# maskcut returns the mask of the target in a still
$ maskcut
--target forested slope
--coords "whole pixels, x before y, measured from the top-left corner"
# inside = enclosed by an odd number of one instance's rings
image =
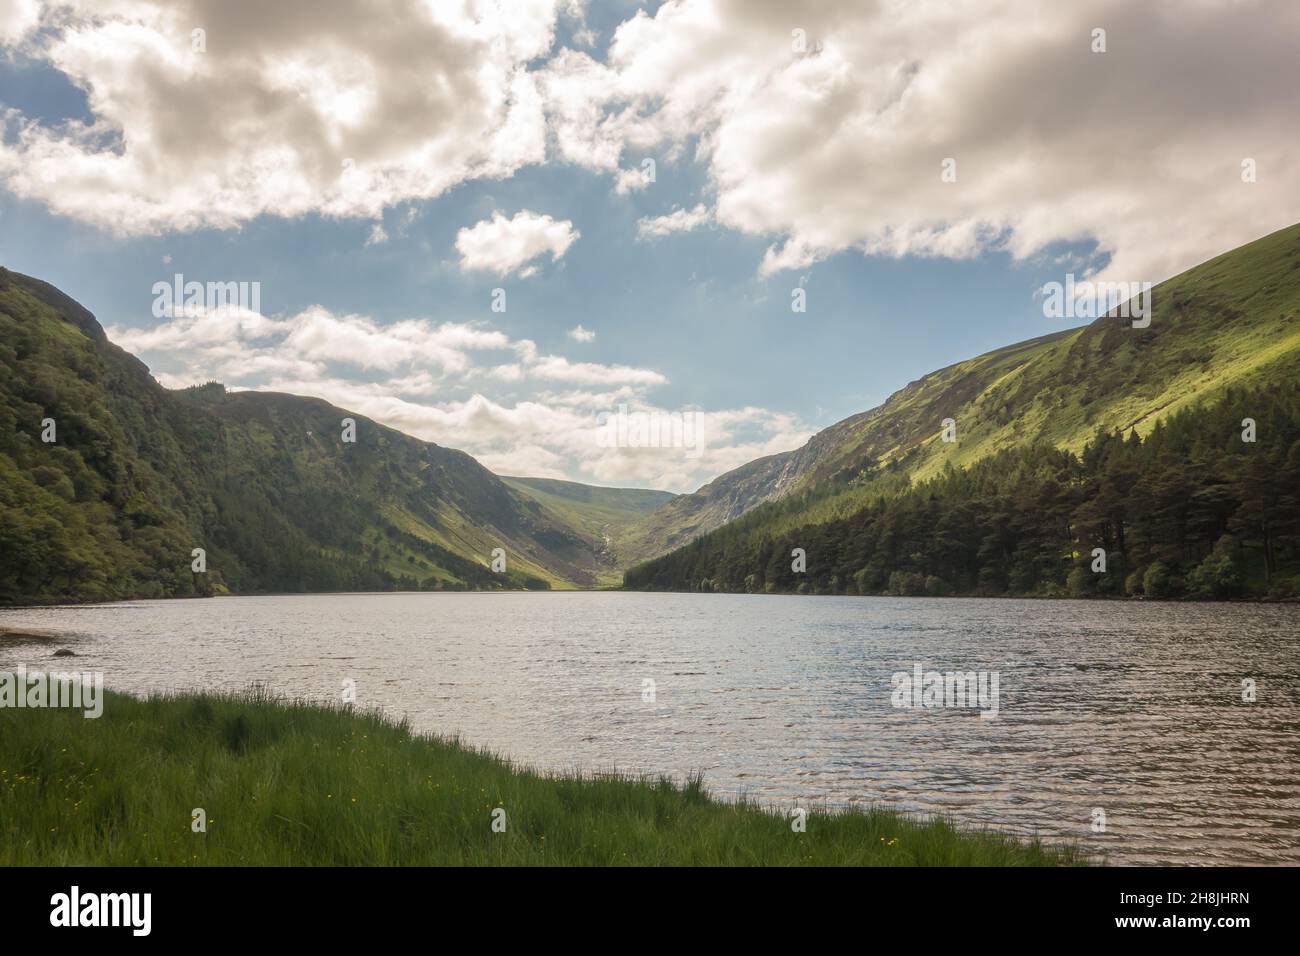
[[[1064,593],[1071,573],[1094,546],[1110,549],[1109,578],[1087,581],[1075,575],[1075,590],[1141,594],[1147,568],[1169,572],[1168,593],[1205,593],[1192,573],[1213,555],[1229,553],[1236,580],[1219,591],[1246,594],[1288,594],[1294,559],[1295,393],[1300,373],[1300,231],[1290,227],[1203,264],[1154,288],[1151,326],[1137,329],[1126,319],[1109,315],[1081,328],[1006,347],[929,375],[894,394],[883,406],[841,422],[782,460],[783,486],[756,489],[738,521],[625,574],[627,587],[855,592]],[[683,496],[645,520],[662,523],[651,537],[665,542],[681,527],[692,496]],[[716,489],[753,482],[747,466],[712,483]],[[792,578],[790,552],[795,546],[807,549],[808,571]],[[1173,513],[1153,511],[1170,488],[1184,498]],[[1243,418],[1257,420],[1256,442],[1241,441]],[[943,419],[955,421],[955,441],[942,441]],[[1098,501],[1120,502],[1100,521]],[[1144,526],[1130,537],[1131,521]]]
[[[47,283],[0,269],[0,603],[99,600],[222,593],[407,588],[536,588],[592,585],[612,568],[600,541],[506,484],[466,454],[415,439],[319,400],[259,392],[230,393],[217,384],[176,392],[158,386],[140,361],[113,345],[90,313]],[[491,552],[500,546],[507,554],[504,574],[490,570]],[[206,550],[207,572],[191,571],[194,548]],[[356,443],[343,442],[343,418],[356,420]],[[54,423],[53,442],[42,441],[47,419]]]

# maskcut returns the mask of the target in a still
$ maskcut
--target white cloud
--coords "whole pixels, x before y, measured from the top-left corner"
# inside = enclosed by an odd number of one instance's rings
[[[645,172],[639,168],[631,169],[618,169],[615,174],[615,193],[621,195],[646,189],[650,181]]]
[[[1111,257],[1108,276],[1156,281],[1217,253],[1296,221],[1300,183],[1300,126],[1295,122],[1294,91],[1300,83],[1300,6],[1289,0],[1124,3],[1102,0],[1061,4],[1008,0],[992,5],[842,0],[758,4],[735,0],[668,0],[652,16],[641,12],[618,27],[604,63],[570,50],[550,60],[541,81],[550,123],[564,159],[613,174],[625,156],[695,144],[709,174],[718,224],[773,240],[760,271],[799,269],[836,252],[853,248],[872,255],[970,257],[994,248],[1027,258],[1062,240],[1094,240]],[[1108,30],[1108,53],[1091,52],[1091,30],[1101,24]],[[1239,163],[1249,156],[1258,162],[1258,183],[1242,184]],[[813,55],[793,52],[791,30],[805,29]],[[957,182],[941,182],[940,163],[949,156],[957,160]]]
[[[13,44],[18,42],[29,32],[37,26],[40,13],[40,4],[35,0],[0,0],[0,44]]]
[[[666,376],[652,370],[619,365],[603,365],[585,362],[574,363],[560,356],[547,356],[538,359],[530,370],[531,374],[544,380],[571,382],[578,384],[604,386],[622,384],[644,386],[654,386],[668,383]]]
[[[455,243],[463,269],[491,271],[502,277],[519,270],[522,278],[535,274],[537,266],[520,269],[533,260],[548,254],[557,262],[580,235],[569,220],[557,221],[550,216],[522,210],[509,220],[499,211],[494,212],[491,219],[481,221],[458,232]]]
[[[51,126],[15,120],[0,145],[0,180],[19,196],[44,202],[55,211],[125,235],[239,225],[261,214],[376,218],[384,208],[404,200],[431,198],[468,179],[508,177],[523,166],[544,161],[546,131],[540,91],[527,63],[546,54],[554,41],[555,0],[470,0],[463,4],[432,4],[414,0],[376,0],[359,12],[352,3],[285,0],[259,7],[256,17],[226,0],[61,0],[44,4],[58,25],[47,39],[28,41],[27,53],[45,60],[85,92],[94,123]],[[0,42],[11,42],[32,24],[32,3],[4,0],[0,10]],[[206,52],[194,51],[190,31],[204,29]]]
[[[468,0],[464,5],[374,0],[359,30],[351,3],[280,0],[250,19],[224,0],[0,0],[0,40],[50,64],[86,93],[93,122],[44,125],[10,113],[0,145],[0,181],[19,196],[122,234],[237,226],[263,214],[375,218],[394,203],[432,198],[467,180],[505,177],[552,156],[612,176],[617,192],[648,188],[638,165],[650,153],[666,159],[691,151],[707,170],[718,225],[772,240],[759,270],[802,268],[839,251],[966,258],[996,248],[1023,259],[1064,240],[1094,240],[1111,258],[1107,277],[1157,280],[1220,251],[1295,221],[1300,190],[1300,127],[1295,121],[1300,6],[1290,0],[1002,1],[989,7],[917,2],[670,0],[619,25],[602,62],[586,50],[553,49],[557,16],[573,18],[579,46],[588,41],[581,5],[565,0]],[[1091,30],[1101,24],[1108,30],[1108,53],[1091,52]],[[794,28],[806,30],[814,55],[792,50]],[[940,182],[940,162],[956,159],[957,182]],[[1259,181],[1242,184],[1240,163],[1256,160]],[[206,53],[192,51],[190,30],[206,30]]]
[[[114,340],[130,351],[181,349],[190,346],[201,348],[229,345],[233,342],[252,342],[267,338],[278,331],[285,331],[287,325],[246,308],[233,305],[226,305],[217,309],[209,310],[186,306],[181,313],[154,328],[113,330],[121,337]]]
[[[617,94],[612,85],[614,74],[587,54],[565,49],[558,52],[539,77],[545,101],[548,128],[554,139],[560,158],[588,168],[611,172],[617,169],[624,138],[613,129],[618,120],[607,118],[605,105]]]
[[[794,416],[753,408],[700,412],[703,448],[610,448],[600,445],[599,414],[614,415],[621,404],[644,413],[675,414],[650,399],[654,389],[668,383],[667,377],[653,369],[572,361],[563,356],[540,354],[534,342],[478,325],[417,319],[382,325],[362,315],[336,315],[317,305],[289,318],[269,318],[236,306],[172,318],[151,329],[109,327],[111,340],[143,357],[163,384],[176,388],[218,379],[231,388],[257,388],[319,397],[426,440],[464,450],[498,473],[547,476],[686,492],[755,457],[796,447],[813,432]],[[502,353],[515,360],[496,361]]]
[[[705,205],[701,203],[692,209],[677,209],[665,215],[640,219],[637,224],[639,236],[644,239],[660,238],[675,232],[691,231],[707,223],[711,216]]]
[[[568,337],[576,341],[584,343],[588,343],[594,340],[596,336],[595,332],[585,328],[580,324],[566,332]]]

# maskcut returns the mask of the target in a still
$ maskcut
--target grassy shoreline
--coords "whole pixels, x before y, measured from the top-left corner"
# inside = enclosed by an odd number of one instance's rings
[[[0,865],[1067,865],[1087,862],[1078,851],[882,810],[833,812],[809,806],[805,833],[793,833],[788,813],[747,803],[711,799],[697,780],[548,775],[524,769],[449,739],[420,735],[380,715],[254,694],[134,697],[107,691],[103,717],[87,720],[76,710],[0,708]],[[207,833],[193,832],[193,809],[206,811]],[[505,810],[505,832],[493,832],[493,812]]]

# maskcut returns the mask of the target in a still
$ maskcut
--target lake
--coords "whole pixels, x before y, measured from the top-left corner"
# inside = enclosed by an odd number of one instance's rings
[[[414,728],[451,735],[530,765],[558,771],[703,772],[710,791],[790,806],[886,804],[1013,832],[1074,841],[1118,864],[1300,864],[1300,607],[1279,605],[592,593],[361,594],[224,598],[0,611],[0,625],[65,631],[54,643],[0,641],[0,668],[103,671],[106,686],[120,690],[239,690],[256,682],[285,695],[339,700],[345,680],[355,682],[357,703],[409,718]],[[892,678],[922,672],[977,672],[997,694],[996,717],[971,706],[894,706],[925,701]],[[1255,701],[1243,701],[1243,680],[1255,681]],[[53,659],[59,646],[75,651],[77,658]]]

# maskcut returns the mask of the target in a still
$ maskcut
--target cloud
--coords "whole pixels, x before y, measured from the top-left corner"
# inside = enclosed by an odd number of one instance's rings
[[[596,336],[595,332],[585,328],[580,324],[566,332],[568,337],[576,341],[584,343],[588,343],[594,340]]]
[[[578,384],[604,386],[622,384],[644,386],[667,385],[668,379],[656,371],[620,365],[605,365],[583,362],[575,363],[558,356],[546,356],[537,360],[530,370],[531,374],[544,380],[571,382]]]
[[[15,44],[38,25],[41,5],[35,0],[0,0],[0,44]]]
[[[557,17],[573,18],[576,47],[588,42],[581,4],[551,0],[469,0],[463,5],[373,0],[360,30],[352,3],[281,0],[249,18],[226,0],[2,0],[0,41],[54,68],[85,93],[92,121],[47,125],[11,111],[0,139],[0,183],[61,213],[126,235],[240,225],[260,215],[377,218],[396,202],[427,200],[469,180],[507,178],[526,166],[555,160],[609,175],[618,193],[652,188],[639,171],[643,157],[688,158],[705,169],[716,224],[770,241],[759,272],[801,269],[846,249],[879,256],[975,257],[992,250],[1023,260],[1072,241],[1095,242],[1107,279],[1156,281],[1222,250],[1294,222],[1300,193],[1300,127],[1295,122],[1300,6],[1290,0],[1002,1],[990,7],[894,0],[755,3],[738,0],[666,0],[652,15],[640,10],[617,27],[606,51],[554,48]],[[467,259],[498,271],[536,271],[476,248]],[[673,222],[644,221],[645,234],[694,223],[689,213]],[[1092,30],[1107,30],[1107,52],[1092,52]],[[1242,182],[1241,163],[1255,161],[1258,181]],[[940,179],[943,160],[955,159],[956,181]],[[205,53],[194,50],[195,28],[203,29]]]
[[[471,352],[510,350],[513,344],[504,333],[467,324],[447,322],[437,325],[425,320],[406,320],[382,326],[361,315],[336,315],[321,306],[311,307],[288,319],[273,319],[240,307],[226,306],[210,310],[189,310],[150,329],[111,326],[106,330],[113,340],[127,350],[143,354],[166,353],[190,363],[196,372],[231,381],[242,378],[241,362],[271,360],[320,371],[333,364],[360,370],[395,372],[401,369],[437,367],[443,372],[465,373],[472,367]]]
[[[700,411],[700,447],[602,447],[599,415],[615,415],[622,405],[642,414],[681,415],[651,400],[651,392],[669,381],[661,372],[626,365],[573,362],[563,356],[541,354],[534,343],[482,325],[414,319],[383,325],[364,315],[337,315],[317,305],[288,318],[267,317],[236,305],[175,316],[150,329],[109,326],[111,340],[143,357],[163,384],[175,388],[217,380],[237,389],[253,388],[319,397],[426,440],[467,451],[496,472],[688,491],[755,457],[798,446],[813,432],[796,417],[758,408]]]
[[[678,209],[663,216],[642,218],[637,222],[639,236],[644,239],[660,238],[675,232],[691,231],[707,223],[711,217],[708,209],[702,203],[690,210]]]
[[[550,123],[564,159],[614,174],[624,156],[691,146],[707,170],[719,225],[772,240],[759,271],[799,269],[846,249],[887,257],[914,255],[964,259],[997,249],[1023,260],[1063,241],[1095,241],[1108,278],[1154,281],[1298,219],[1300,127],[1295,121],[1294,90],[1300,82],[1294,39],[1300,32],[1300,6],[1288,0],[1123,3],[1115,0],[1054,4],[1015,0],[989,5],[843,0],[775,4],[725,0],[667,0],[652,16],[642,11],[618,27],[603,63],[584,52],[564,51],[550,60],[541,78]],[[1240,164],[1247,157],[1258,162],[1258,182],[1242,183]],[[1107,29],[1107,53],[1092,53],[1092,29]],[[956,182],[941,181],[941,162],[956,159]],[[795,29],[806,31],[805,53],[792,48]]]
[[[232,228],[263,214],[292,217],[308,214],[373,219],[396,202],[432,198],[469,179],[506,177],[545,158],[545,123],[540,92],[529,63],[549,52],[558,14],[554,0],[470,0],[463,4],[433,4],[412,0],[373,0],[363,11],[342,0],[277,0],[248,15],[246,5],[220,0],[64,0],[43,4],[52,25],[47,37],[28,37],[25,52],[53,66],[85,93],[93,122],[46,125],[18,116],[0,141],[0,178],[16,195],[46,203],[52,210],[121,234],[145,234],[205,227]],[[10,43],[32,26],[32,3],[6,0],[0,8],[0,42]]]
[[[580,235],[569,220],[557,221],[549,215],[540,215],[524,209],[509,220],[499,211],[494,212],[492,218],[459,230],[455,243],[464,270],[487,270],[503,277],[519,270],[528,263],[549,253],[553,261],[558,261]],[[525,278],[536,272],[536,266],[521,270],[520,275]]]

